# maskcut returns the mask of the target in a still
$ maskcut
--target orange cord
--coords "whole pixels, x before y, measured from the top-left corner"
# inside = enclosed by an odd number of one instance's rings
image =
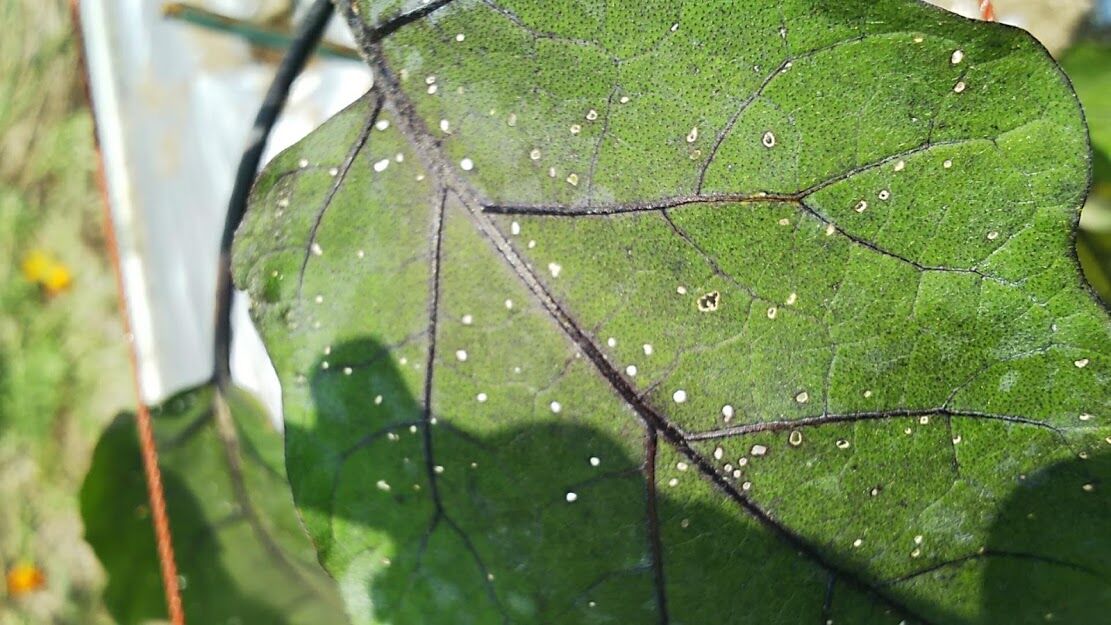
[[[981,16],[984,21],[995,21],[996,17],[993,5],[992,0],[982,0],[980,3]]]
[[[94,130],[94,147],[97,165],[96,182],[101,197],[104,216],[103,222],[107,249],[113,268],[117,284],[118,306],[125,336],[129,346],[128,350],[134,390],[137,402],[137,418],[138,434],[152,515],[157,550],[170,622],[174,625],[185,625],[185,621],[165,499],[150,413],[143,399],[142,387],[139,375],[138,356],[133,338],[131,321],[126,303],[126,297],[116,237],[113,229],[103,161],[96,129],[96,118],[93,114]],[[79,66],[85,95],[91,112],[94,104],[91,96],[80,26],[79,0],[70,0],[71,17],[79,52]]]

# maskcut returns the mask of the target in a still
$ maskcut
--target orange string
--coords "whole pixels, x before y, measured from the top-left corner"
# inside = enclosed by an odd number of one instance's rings
[[[139,375],[138,356],[132,334],[132,325],[126,301],[126,296],[116,237],[112,223],[103,161],[96,129],[96,118],[93,114],[94,130],[94,148],[96,155],[96,183],[101,197],[106,246],[113,268],[117,285],[117,302],[125,336],[128,342],[133,386],[137,402],[137,418],[138,434],[154,528],[157,552],[162,576],[169,618],[172,625],[185,625],[185,620],[162,482],[150,413],[143,399],[142,387]],[[70,0],[71,17],[79,52],[80,75],[89,109],[93,109],[80,26],[79,0]]]
[[[995,21],[996,17],[992,0],[982,0],[980,3],[981,16],[984,21]]]

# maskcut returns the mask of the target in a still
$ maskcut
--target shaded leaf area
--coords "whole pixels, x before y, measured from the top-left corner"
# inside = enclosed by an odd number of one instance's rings
[[[213,395],[210,388],[202,387],[178,395],[152,411],[186,614],[191,622],[222,624],[329,624],[346,622],[334,584],[316,564],[313,550],[298,522],[284,477],[281,435],[270,424],[263,408],[243,391],[234,390],[228,402],[234,421],[224,430],[211,410]],[[127,625],[167,618],[133,414],[122,414],[104,433],[96,448],[91,467],[81,491],[81,506],[87,539],[109,575],[104,601],[118,624]]]
[[[819,563],[800,558],[764,525],[718,502],[710,486],[691,478],[687,459],[652,440],[647,430],[603,428],[589,419],[545,419],[464,430],[450,412],[420,426],[421,404],[406,392],[405,373],[385,359],[349,379],[319,367],[307,385],[314,400],[325,404],[366,391],[382,394],[381,408],[360,410],[364,429],[336,456],[311,443],[323,437],[321,430],[290,429],[290,438],[310,446],[329,467],[320,473],[321,483],[301,500],[305,514],[323,523],[328,562],[343,562],[341,584],[359,623],[434,623],[449,617],[452,623],[654,623],[660,621],[652,552],[653,534],[664,544],[669,605],[676,623],[997,623],[1096,622],[1111,604],[1105,564],[1111,552],[1111,534],[1105,531],[1111,498],[1075,486],[1106,481],[1111,475],[1111,454],[1068,460],[1019,478],[1016,488],[993,515],[981,549],[945,561],[927,554],[936,549],[929,531],[907,539],[903,549],[922,560],[913,572],[866,585],[840,579]],[[389,350],[368,339],[335,346],[330,353],[339,362]],[[913,598],[902,611],[878,596],[914,595],[923,588],[943,589],[946,601]],[[850,544],[828,550],[832,562],[850,562],[858,557]],[[317,423],[317,428],[330,431],[336,423]],[[641,444],[651,451],[646,466]]]
[[[290,484],[308,529],[358,623],[822,623],[1022,623],[1098,621],[1111,605],[1111,572],[1101,520],[1111,428],[1111,324],[1081,279],[1070,244],[1087,181],[1086,137],[1078,105],[1057,67],[1027,35],[1006,27],[968,22],[912,2],[589,3],[456,1],[425,3],[362,2],[346,11],[375,74],[375,90],[277,158],[260,178],[234,251],[236,282],[253,295],[253,312],[283,385]],[[1057,507],[1015,513],[1045,492],[1029,484],[1048,485]],[[1023,601],[1001,601],[1001,588],[1021,580],[1030,588]]]

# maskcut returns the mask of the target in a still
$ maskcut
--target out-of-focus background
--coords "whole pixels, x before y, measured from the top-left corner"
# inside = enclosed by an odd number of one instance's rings
[[[76,496],[100,432],[118,411],[135,402],[117,304],[117,290],[105,238],[106,211],[95,181],[97,163],[92,116],[85,98],[79,66],[79,45],[65,0],[0,0],[0,255],[0,477],[0,625],[113,623],[100,598],[106,576],[84,537]],[[112,211],[111,222],[116,232],[145,399],[153,403],[204,378],[208,371],[214,257],[227,193],[249,125],[298,10],[291,0],[202,0],[172,7],[157,0],[86,0],[82,13]],[[997,19],[1031,30],[1065,66],[1086,108],[1096,153],[1092,196],[1083,214],[1077,248],[1090,282],[1107,302],[1111,297],[1111,0],[996,0]],[[289,111],[274,135],[269,155],[298,139],[369,86],[369,73],[356,61],[347,59],[343,29],[335,23],[330,58],[315,60],[293,91]],[[242,323],[234,367],[239,383],[255,389],[277,416],[276,391],[263,354]],[[979,0],[940,0],[936,3],[969,16],[979,16]]]

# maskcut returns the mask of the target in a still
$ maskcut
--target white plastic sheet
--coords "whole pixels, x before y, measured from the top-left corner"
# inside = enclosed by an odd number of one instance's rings
[[[155,403],[184,388],[205,381],[212,370],[212,319],[216,255],[233,175],[251,123],[273,73],[274,64],[254,59],[248,44],[229,35],[212,33],[162,17],[161,3],[150,0],[84,0],[81,14],[99,136],[106,169],[112,222],[116,233],[145,402]],[[296,141],[368,89],[372,78],[365,65],[348,61],[316,59],[294,85],[287,109],[271,137],[265,160]],[[260,342],[247,317],[242,295],[236,300],[232,371],[237,383],[257,392],[280,424],[280,386]],[[229,15],[250,16],[259,8],[257,0],[225,0],[204,5]],[[346,33],[337,18],[331,33]]]

